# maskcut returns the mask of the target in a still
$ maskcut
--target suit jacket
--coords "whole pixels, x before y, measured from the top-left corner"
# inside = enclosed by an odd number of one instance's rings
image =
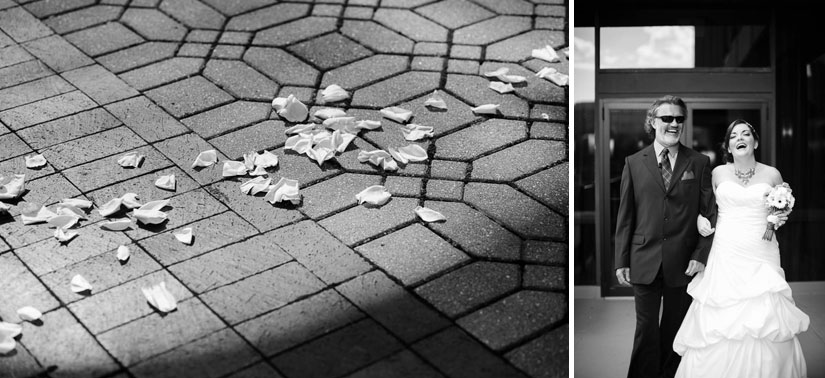
[[[615,238],[615,269],[629,267],[631,284],[649,284],[654,280],[661,265],[665,284],[671,287],[686,285],[693,278],[684,274],[691,259],[706,264],[713,235],[704,238],[699,234],[696,225],[697,215],[701,214],[716,224],[716,205],[712,189],[710,161],[708,157],[680,144],[669,189],[665,189],[653,144],[626,158],[621,180],[620,201]]]

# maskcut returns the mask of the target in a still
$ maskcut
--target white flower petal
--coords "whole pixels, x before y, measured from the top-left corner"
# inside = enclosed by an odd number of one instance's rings
[[[298,124],[288,128],[284,131],[286,135],[289,135],[305,133],[309,133],[316,128],[316,124],[312,123],[308,123],[306,124]]]
[[[505,75],[509,72],[509,68],[507,67],[502,67],[494,71],[485,72],[483,75],[486,77],[496,77],[496,78],[500,76]]]
[[[331,139],[332,148],[338,152],[344,152],[350,143],[355,139],[356,135],[350,133],[340,131],[342,130],[337,130],[333,132]]]
[[[59,229],[66,230],[77,224],[78,218],[73,214],[70,215],[56,215],[48,219],[47,222],[52,226]]]
[[[332,159],[335,155],[335,150],[331,148],[325,147],[320,147],[316,146],[315,148],[308,150],[306,154],[320,166],[327,160]],[[328,145],[332,143],[330,143],[324,143]]]
[[[58,228],[55,230],[54,237],[61,243],[67,243],[77,236],[78,236],[78,233],[73,231],[66,232],[63,228]]]
[[[425,207],[417,206],[415,209],[415,213],[423,220],[426,222],[434,222],[447,220],[445,216],[439,212]]]
[[[301,199],[301,195],[299,192],[299,184],[297,180],[289,179],[282,177],[276,184],[271,186],[268,192],[264,198],[266,200],[273,204],[284,201],[289,201],[297,205]]]
[[[261,166],[257,166],[253,171],[248,173],[248,175],[253,176],[260,176],[268,174],[268,173],[265,168]]]
[[[35,308],[31,306],[26,306],[17,310],[17,314],[20,319],[24,321],[30,321],[30,322],[39,320],[42,316],[41,312]]]
[[[137,168],[143,160],[145,156],[144,155],[140,155],[135,152],[130,152],[125,155],[119,158],[118,162],[122,167],[127,168]]]
[[[397,149],[390,146],[387,150],[394,159],[402,164],[407,164],[409,161],[406,157],[400,154],[399,153]]]
[[[555,68],[549,67],[544,67],[535,74],[535,76],[537,76],[541,78],[545,78],[551,74],[554,73],[558,72]]]
[[[128,247],[124,245],[122,245],[118,247],[117,251],[116,256],[119,261],[123,262],[127,261],[130,257],[130,251]]]
[[[411,144],[411,145],[400,147],[397,150],[399,155],[403,156],[406,160],[418,162],[427,160],[428,156],[427,152],[419,145]]]
[[[374,165],[381,167],[384,171],[394,171],[398,169],[397,164],[390,154],[386,151],[383,150],[367,151],[360,150],[358,156],[358,160],[363,163],[365,162],[369,162]]]
[[[169,175],[163,175],[158,178],[155,182],[155,186],[159,188],[172,191],[176,191],[176,179],[174,173]]]
[[[121,198],[114,198],[99,208],[98,211],[101,216],[107,217],[119,211],[121,207],[122,202]]]
[[[5,354],[9,353],[16,348],[16,342],[14,338],[21,334],[22,330],[22,326],[18,324],[0,321],[0,354]]]
[[[499,104],[485,104],[471,109],[474,113],[481,114],[497,114],[498,110],[500,106]]]
[[[58,216],[62,215],[66,215],[73,216],[79,219],[88,219],[85,213],[80,209],[74,206],[68,205],[63,203],[59,203],[54,206],[55,212]]]
[[[242,176],[247,173],[247,169],[246,165],[242,162],[234,161],[225,161],[223,166],[222,177]]]
[[[192,231],[193,231],[191,227],[187,227],[174,234],[175,238],[181,242],[188,245],[191,245],[193,240],[193,235]]]
[[[70,198],[68,199],[63,199],[60,204],[63,204],[72,206],[83,209],[88,209],[92,207],[93,203],[90,201],[77,198]]]
[[[535,58],[541,59],[552,63],[556,62],[560,62],[560,58],[554,49],[551,46],[547,45],[545,47],[538,49],[533,49],[531,56]]]
[[[335,108],[323,108],[317,110],[314,114],[314,116],[320,119],[326,119],[336,117],[342,117],[346,116],[346,112],[343,110]]]
[[[308,134],[297,134],[299,135],[294,135],[288,138],[285,143],[284,149],[292,150],[300,154],[304,154],[308,150],[312,148],[312,136]]]
[[[253,195],[268,189],[270,185],[272,180],[271,178],[256,177],[241,184],[240,189],[242,193]]]
[[[170,201],[168,200],[158,200],[156,201],[151,201],[145,204],[138,209],[142,210],[160,210],[167,206]]]
[[[404,135],[405,140],[412,141],[419,140],[428,137],[432,137],[434,134],[434,128],[430,126],[426,126],[415,124],[409,124],[401,127],[402,134]]]
[[[177,308],[177,302],[173,295],[168,290],[166,287],[165,282],[160,282],[159,284],[146,288],[141,288],[142,291],[148,302],[155,308],[163,313],[167,313],[173,311]]]
[[[0,199],[14,199],[18,197],[23,193],[25,185],[25,174],[14,174],[16,175],[6,177],[0,176]]]
[[[112,221],[101,223],[101,228],[106,230],[115,231],[122,231],[133,227],[133,221],[128,218],[121,218]]]
[[[356,129],[361,130],[363,129],[374,130],[382,126],[380,121],[368,120],[362,120],[356,122]]]
[[[258,167],[264,168],[273,167],[277,166],[279,161],[278,156],[264,149],[263,153],[256,155],[255,158],[254,164]]]
[[[506,83],[495,81],[489,83],[489,88],[494,90],[502,94],[509,93],[514,91],[514,87],[510,83]]]
[[[45,158],[42,154],[33,155],[27,156],[25,158],[26,167],[31,169],[38,168],[45,166],[47,162]]]
[[[431,96],[431,97],[426,100],[425,99],[424,106],[440,109],[447,109],[447,106],[444,100],[438,95],[438,91],[436,89]]]
[[[86,291],[91,291],[92,287],[88,281],[81,275],[77,274],[71,280],[71,290],[76,293],[80,293]]]
[[[134,210],[133,215],[138,221],[144,224],[157,224],[161,223],[167,219],[167,214],[163,212],[154,210]]]
[[[569,85],[569,76],[560,72],[556,72],[548,75],[545,78],[560,87],[564,87]]]
[[[398,107],[389,107],[380,110],[380,112],[383,116],[392,120],[401,123],[407,123],[412,116],[412,111],[408,110]]]
[[[322,99],[325,103],[341,101],[346,99],[351,96],[340,86],[335,84],[331,84],[324,89],[321,93]]]
[[[279,116],[290,122],[303,122],[308,116],[308,108],[293,95],[291,93],[286,99],[280,98],[275,98],[272,103],[273,108],[274,108]]]
[[[121,205],[127,207],[128,209],[132,209],[141,207],[143,205],[138,201],[138,197],[136,193],[127,193],[120,197]]]
[[[323,121],[323,125],[327,128],[334,130],[345,130],[352,133],[357,133],[355,118],[353,117],[332,117],[334,118],[329,118]]]
[[[247,171],[252,170],[255,168],[255,164],[254,164],[257,154],[255,151],[251,151],[243,155],[243,163],[247,170]]]
[[[55,213],[43,206],[40,207],[32,211],[21,213],[21,219],[25,225],[27,225],[46,222],[53,217],[58,216]]]
[[[202,167],[207,167],[212,165],[217,162],[217,152],[214,150],[205,150],[207,151],[200,152],[193,163],[191,168]]]
[[[391,198],[391,194],[387,191],[384,186],[378,185],[374,185],[367,188],[356,194],[356,198],[359,204],[368,203],[368,204],[379,205],[379,206],[385,204]]]

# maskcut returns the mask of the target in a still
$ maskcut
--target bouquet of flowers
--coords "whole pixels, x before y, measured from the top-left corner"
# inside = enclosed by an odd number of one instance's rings
[[[779,218],[776,214],[779,212],[789,214],[794,206],[795,200],[790,187],[788,183],[783,182],[783,183],[775,186],[768,192],[765,195],[765,205],[771,210],[771,214],[767,218],[768,224],[765,232],[763,236],[763,240],[772,240],[774,232],[778,227]]]

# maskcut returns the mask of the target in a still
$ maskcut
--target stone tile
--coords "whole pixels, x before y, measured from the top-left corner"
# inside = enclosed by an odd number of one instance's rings
[[[301,300],[235,326],[236,330],[266,356],[272,356],[310,339],[323,335],[353,321],[365,316],[348,301],[334,290],[327,290]]]
[[[527,128],[525,122],[519,121],[496,119],[490,119],[436,140],[436,147],[435,158],[470,160],[494,150],[523,139],[527,138]]]
[[[321,87],[325,87],[332,84],[336,84],[348,90],[351,90],[373,81],[380,80],[406,70],[409,64],[409,58],[395,55],[376,55],[327,71],[324,75]]]
[[[49,175],[43,177],[27,180],[26,185],[27,192],[22,196],[22,200],[28,204],[49,206],[61,201],[65,198],[72,198],[80,195],[80,192],[68,181],[61,175]],[[14,216],[18,215],[22,209],[20,205],[10,210],[10,214]],[[51,236],[55,230],[50,229]]]
[[[296,262],[291,262],[249,277],[229,285],[218,288],[201,295],[204,302],[220,316],[230,324],[236,324],[281,307],[323,289],[325,284],[305,268]]]
[[[534,289],[545,290],[566,291],[568,287],[567,284],[567,267],[557,267],[537,265],[525,265],[524,270],[524,287]]]
[[[525,262],[551,264],[566,264],[567,262],[568,245],[564,243],[544,241],[529,240],[525,242],[524,253],[524,258]]]
[[[65,39],[76,46],[82,51],[91,56],[95,56],[100,55],[144,42],[144,39],[116,21],[101,25],[79,31],[66,35]]]
[[[481,58],[481,47],[477,46],[467,45],[455,45],[451,47],[450,54],[451,58],[466,59],[473,59],[477,60]]]
[[[274,25],[279,24],[299,18],[309,14],[309,5],[305,4],[287,3],[283,3],[274,5],[233,17],[229,21],[226,26],[226,30],[232,30],[255,31]]]
[[[37,170],[28,169],[25,164],[25,159],[9,159],[11,160],[0,161],[0,172],[7,174],[11,172],[26,172],[26,180],[29,181],[41,177],[53,174],[55,172],[53,167],[49,164]]]
[[[210,44],[216,42],[221,32],[216,30],[205,30],[197,29],[190,31],[185,40],[191,42],[198,42]]]
[[[422,193],[423,180],[421,178],[407,177],[401,177],[391,176],[386,179],[385,187],[392,195],[417,197],[421,195]]]
[[[93,65],[66,72],[61,75],[99,104],[106,104],[138,95],[139,93],[116,76],[101,66],[97,65]]]
[[[43,315],[42,319],[42,325],[36,325],[24,321],[22,334],[24,335],[26,348],[45,366],[56,366],[60,367],[49,375],[56,377],[100,376],[111,373],[120,368],[116,363],[76,319],[66,309],[62,308]]]
[[[271,103],[241,101],[236,101],[181,120],[182,123],[203,137],[208,138],[223,134],[234,129],[247,125],[253,124],[267,119],[272,108]]]
[[[403,108],[413,112],[413,118],[409,121],[412,123],[430,126],[434,128],[434,136],[439,137],[481,118],[475,115],[467,104],[447,93],[439,90],[436,94],[443,99],[448,107],[446,111],[430,108],[424,105],[425,101],[433,95],[432,92],[398,105]]]
[[[414,57],[411,63],[411,70],[432,71],[441,71],[444,66],[445,59],[438,57]]]
[[[218,45],[214,47],[210,56],[213,59],[219,58],[220,59],[241,59],[245,51],[245,46],[225,45]]]
[[[146,146],[133,150],[138,154],[146,156],[139,168],[125,169],[116,162],[123,155],[114,155],[82,165],[71,168],[63,172],[66,177],[81,190],[85,192],[100,188],[107,185],[126,180],[163,168],[171,166],[173,164],[156,150],[150,146]]]
[[[310,66],[282,50],[273,48],[250,47],[242,58],[250,65],[282,85],[303,85],[314,86],[319,75],[319,72]]]
[[[242,159],[243,155],[252,151],[260,152],[264,150],[270,151],[283,145],[287,137],[283,132],[283,121],[268,120],[251,126],[248,126],[210,140],[211,143],[230,158],[234,160]]]
[[[526,84],[522,84],[515,86],[515,93],[523,99],[534,102],[545,102],[564,103],[567,99],[565,87],[560,87],[548,80],[537,77],[534,72],[514,63],[495,63],[487,62],[481,65],[480,72],[487,72],[493,71],[502,67],[506,67],[510,69],[509,74],[522,76],[526,78]],[[569,71],[566,64],[556,64],[555,67],[560,72],[567,74]],[[534,69],[537,71],[549,64],[540,63],[540,68]],[[487,92],[494,92],[488,89]]]
[[[543,138],[561,140],[567,140],[568,136],[568,127],[564,124],[544,122],[534,122],[530,129],[530,138],[543,139]]]
[[[278,0],[255,0],[235,1],[213,0],[201,0],[205,3],[215,8],[220,12],[228,16],[232,16],[270,4]]]
[[[199,255],[211,250],[245,239],[257,232],[250,224],[231,212],[225,212],[209,218],[203,219],[185,226],[193,228],[194,240],[193,245],[188,245],[178,242],[171,233],[181,231],[178,229],[173,230],[139,241],[142,246],[165,266]]]
[[[264,199],[264,193],[253,196],[242,193],[239,188],[242,182],[249,179],[244,177],[242,180],[234,181],[222,181],[214,184],[207,188],[207,190],[260,231],[266,231],[274,229],[299,220],[304,217],[301,213],[294,209],[294,205],[290,204],[286,205],[282,204],[273,205]],[[273,179],[273,183],[277,183],[278,179]]]
[[[384,26],[372,21],[367,21],[345,20],[340,30],[341,33],[366,46],[379,53],[402,54],[409,54],[413,48],[414,41]]]
[[[196,0],[163,0],[160,5],[159,9],[173,18],[183,23],[191,28],[220,29],[225,24],[226,18],[214,9]]]
[[[9,46],[0,49],[0,68],[11,66],[34,59],[26,50],[17,45]]]
[[[313,222],[309,221],[304,221],[294,225],[288,226],[275,231],[276,243],[300,263],[327,284],[335,284],[367,272],[372,267],[351,249],[343,244],[326,231]]]
[[[464,183],[460,181],[436,180],[428,180],[426,187],[426,197],[429,199],[435,199],[461,201]]]
[[[569,326],[565,325],[537,338],[509,352],[504,356],[514,365],[536,378],[548,378],[569,376],[569,360],[570,356],[569,347]]]
[[[415,218],[414,209],[417,205],[417,200],[408,198],[394,198],[380,208],[371,208],[364,205],[360,205],[323,220],[317,223],[346,244],[350,246],[407,223],[413,222]],[[353,228],[353,224],[363,225],[358,228]]]
[[[476,257],[509,260],[518,260],[520,255],[520,239],[512,233],[480,212],[463,203],[427,201],[424,206],[440,212],[447,218],[446,222],[432,223],[428,226],[438,233],[445,236],[455,242],[466,252]],[[467,186],[473,184],[466,184],[464,194],[467,198]],[[500,198],[495,201],[502,201]]]
[[[367,187],[381,184],[381,176],[346,173],[310,186],[301,190],[303,198],[300,210],[310,218],[317,219],[346,208],[351,207],[358,203],[354,195]]]
[[[6,34],[18,43],[22,43],[28,41],[48,36],[53,34],[52,30],[38,20],[25,10],[19,7],[15,7],[0,11],[0,29]]]
[[[469,259],[466,255],[420,224],[414,224],[358,247],[355,249],[360,253],[407,287],[419,284],[433,276],[458,265]]]
[[[192,57],[205,58],[209,56],[211,52],[212,48],[212,44],[202,43],[184,43],[178,51],[176,56],[183,57]]]
[[[486,104],[500,104],[499,113],[508,117],[526,117],[528,114],[528,104],[522,99],[512,94],[500,94],[492,90],[488,89],[489,83],[489,79],[475,75],[471,76],[467,75],[449,74],[447,80],[445,89],[468,103],[473,107]]]
[[[313,98],[314,93],[315,95],[315,89],[311,87],[285,86],[281,88],[277,97],[282,97],[286,98],[291,94],[297,99],[308,106],[312,104]],[[271,115],[271,118],[276,119],[281,119],[274,111]],[[320,97],[319,93],[316,97]]]
[[[188,376],[209,377],[219,377],[245,366],[259,358],[257,352],[253,349],[231,329],[226,328],[215,333],[145,361],[136,365],[130,370],[136,377],[171,378]]]
[[[446,42],[448,30],[441,26],[418,15],[408,10],[380,8],[374,13],[374,20],[418,42],[424,41],[435,42]]]
[[[75,275],[80,274],[92,285],[92,293],[96,295],[112,288],[161,269],[162,267],[141,249],[136,244],[124,243],[130,251],[131,257],[126,263],[121,263],[116,257],[116,250],[100,251],[100,254],[64,267],[42,276],[42,281],[63,304],[70,304],[88,297],[72,292],[69,284]],[[97,224],[89,227],[99,227]]]
[[[532,23],[530,17],[502,16],[499,16],[456,30],[453,35],[453,43],[476,45],[483,45],[498,41],[531,29]]]
[[[292,256],[285,253],[276,243],[277,239],[276,234],[271,232],[262,235],[258,235],[238,243],[230,245],[171,266],[169,270],[192,290],[196,293],[202,293],[259,273],[293,260]]]
[[[127,193],[135,193],[139,199],[145,201],[166,199],[181,193],[185,193],[198,188],[198,184],[181,171],[179,168],[172,166],[167,168],[123,181],[104,188],[93,191],[86,194],[90,200],[99,204],[103,204],[114,198],[118,198]],[[176,178],[176,191],[171,191],[158,188],[154,183],[161,175],[169,175],[174,174]]]
[[[412,342],[448,326],[448,321],[391,280],[382,271],[373,271],[342,284],[335,289],[343,295],[400,339],[406,342]]]
[[[227,103],[233,100],[231,96],[201,76],[195,76],[184,80],[163,86],[146,92],[145,94],[172,115],[179,118],[183,117],[223,104]]]
[[[468,164],[463,162],[443,160],[432,160],[430,166],[431,166],[430,177],[435,178],[457,180],[464,180],[467,174]]]
[[[431,2],[428,0],[381,0],[381,6],[386,7],[409,8],[413,8],[426,3]]]
[[[79,91],[73,91],[8,110],[0,112],[0,120],[12,130],[17,130],[40,123],[48,121],[89,109],[93,108],[97,106],[91,99]]]
[[[539,172],[516,182],[516,186],[533,196],[557,211],[565,215],[569,214],[569,163],[566,162]]]
[[[0,68],[0,88],[6,88],[48,76],[52,74],[52,71],[46,66],[35,60],[30,60],[30,61],[19,63],[9,67]],[[15,48],[24,52],[20,47]],[[0,61],[0,66],[3,66],[1,59]]]
[[[358,106],[385,107],[431,92],[439,87],[440,76],[438,73],[422,72],[408,72],[379,82],[358,90],[353,94],[352,105]]]
[[[475,61],[465,60],[461,60],[449,59],[447,66],[447,72],[454,73],[474,75],[479,73],[479,63]]]
[[[146,39],[156,41],[182,41],[188,32],[185,27],[165,14],[155,9],[151,9],[129,8],[121,17],[121,22],[130,27]]]
[[[199,235],[204,234],[203,230],[197,230],[194,226],[189,223],[210,217],[229,209],[202,189],[181,193],[166,199],[170,200],[167,205],[163,210],[168,216],[168,220],[158,225],[143,224],[138,223],[139,227],[129,230],[124,231],[132,240],[140,240],[183,225],[189,226],[193,228],[193,233],[200,231]],[[155,200],[155,198],[150,198],[140,197],[143,203]],[[177,248],[173,250],[179,250],[184,248]]]
[[[512,292],[519,288],[521,283],[520,265],[492,262],[479,261],[458,269],[424,284],[414,291],[450,318],[455,318],[475,309],[490,301]]]
[[[31,2],[25,5],[25,8],[35,16],[41,18],[45,18],[51,15],[65,12],[74,9],[80,8],[94,3],[94,0],[70,0],[55,2],[56,1],[40,0],[41,1]]]
[[[546,16],[559,17],[563,18],[567,16],[567,10],[565,6],[553,5],[537,5],[535,9],[535,14],[539,16]]]
[[[308,378],[320,378],[338,376],[351,372],[363,366],[367,365],[403,348],[401,344],[372,320],[366,319],[353,324],[275,357],[271,361],[288,376],[300,376]]]
[[[403,351],[385,358],[355,373],[346,376],[346,378],[380,378],[385,377],[408,378],[445,378],[439,372],[408,350]]]
[[[466,25],[474,23],[493,16],[494,14],[485,9],[465,0],[447,0],[417,8],[416,12],[425,16],[451,29],[456,29]]]
[[[277,46],[289,45],[296,42],[314,37],[332,31],[336,29],[336,19],[327,17],[315,17],[314,16],[300,19],[276,26],[257,32],[252,42],[253,45]]]
[[[240,61],[218,60],[213,59],[207,63],[203,75],[211,81],[224,89],[234,96],[239,99],[267,101],[272,101],[277,93],[279,88],[278,84],[272,81],[254,69]]]
[[[52,75],[26,83],[0,90],[0,111],[6,110],[12,108],[75,90],[75,88],[58,75]]]
[[[307,61],[324,70],[335,68],[362,58],[371,55],[371,52],[362,46],[343,36],[337,33],[332,33],[290,46],[287,49],[294,54],[305,59]]]
[[[447,56],[447,52],[449,47],[446,43],[426,42],[420,42],[416,44],[413,53],[417,56],[427,55],[438,56]]]
[[[2,371],[9,377],[28,377],[32,376],[45,375],[47,370],[39,364],[24,345],[18,344],[13,355],[11,353],[0,360],[0,371]],[[0,4],[4,3],[0,0]]]
[[[189,131],[186,127],[175,119],[145,97],[142,96],[106,105],[106,109],[142,138],[151,143],[184,133]]]
[[[313,7],[312,16],[321,16],[336,17],[340,15],[343,9],[344,8],[340,5],[322,4],[318,4]]]
[[[470,178],[475,179],[509,182],[517,179],[546,167],[551,166],[567,158],[567,144],[563,142],[531,139],[486,156],[474,161]]]
[[[350,0],[349,2],[348,0],[348,5],[355,5],[366,6],[375,7],[379,5],[379,0]]]
[[[21,322],[16,312],[20,307],[31,306],[44,313],[52,310],[61,305],[58,301],[26,266],[12,253],[0,254],[0,283],[5,293],[12,293],[12,295],[5,295],[0,306],[0,317],[3,321],[16,323]],[[0,362],[0,368],[4,364]]]
[[[197,74],[202,69],[205,59],[182,57],[176,57],[170,59],[155,63],[120,74],[121,78],[135,88],[142,91]]]
[[[526,0],[515,0],[504,3],[493,0],[478,0],[477,2],[481,5],[486,7],[499,14],[506,14],[531,15],[533,14],[533,4]]]
[[[114,73],[120,73],[142,66],[163,60],[174,56],[177,49],[177,43],[167,42],[147,42],[142,44],[95,58],[99,63]]]
[[[192,164],[201,152],[216,148],[194,133],[190,133],[160,141],[154,145],[157,148],[188,175],[196,180],[199,184],[206,184],[222,180],[222,162],[228,159],[218,151],[218,163],[208,167],[195,169]]]
[[[32,153],[33,151],[30,147],[26,145],[24,141],[14,134],[7,134],[0,136],[0,161],[26,154]]]
[[[565,33],[562,31],[535,30],[489,45],[485,52],[485,59],[490,60],[513,62],[520,62],[530,58],[533,50],[545,45],[550,45],[554,48],[559,48],[565,45]],[[551,63],[543,62],[549,65]]]
[[[94,108],[94,109],[82,112],[69,116],[61,118],[18,131],[17,134],[29,144],[33,149],[40,149],[68,141],[69,140],[88,135],[93,134],[119,126],[122,123],[102,108]]]
[[[559,30],[563,31],[567,27],[567,23],[564,18],[546,17],[536,17],[534,29],[542,29]]]
[[[341,170],[329,163],[325,164],[321,167],[314,161],[304,154],[298,154],[291,151],[284,151],[282,147],[272,152],[279,157],[278,171],[270,173],[270,177],[273,177],[273,182],[277,182],[282,177],[298,180],[300,187],[304,187],[313,183],[338,174]]]
[[[59,36],[54,35],[48,37],[27,42],[22,45],[25,49],[44,63],[57,72],[62,72],[66,71],[94,63],[94,61],[63,38]]]
[[[103,252],[116,249],[120,245],[128,244],[129,240],[126,236],[120,233],[113,233],[92,225],[77,229],[80,235],[64,246],[52,237],[16,250],[16,253],[36,275],[42,275],[83,260]]]
[[[522,290],[473,313],[458,319],[457,324],[479,339],[484,344],[497,351],[507,348],[540,330],[549,327],[554,323],[565,319],[569,310],[565,294],[538,291]]]
[[[177,310],[162,316],[157,312],[97,336],[99,341],[111,354],[125,365],[129,366],[214,332],[224,327],[223,323],[205,306],[198,299],[194,298],[177,303]]]
[[[351,19],[368,20],[372,19],[374,12],[373,8],[354,6],[347,6],[344,10],[343,18],[347,19]]]
[[[529,117],[535,119],[544,120],[557,121],[565,123],[568,121],[567,111],[567,107],[563,106],[559,106],[542,104],[537,104],[532,107]]]
[[[159,270],[101,292],[97,292],[76,302],[69,304],[68,307],[91,332],[96,335],[109,331],[118,327],[157,312],[146,299],[141,290],[160,283],[164,282],[168,290],[178,302],[179,306],[183,302],[192,297],[192,293],[167,271]],[[130,259],[127,265],[136,262]],[[144,253],[141,258],[149,258]]]
[[[490,215],[521,236],[527,238],[555,238],[564,239],[567,235],[567,219],[512,188],[506,185],[479,183],[468,183],[465,187],[464,200],[468,203]]]
[[[449,377],[462,378],[526,378],[526,376],[489,350],[484,346],[466,334],[456,327],[451,327],[415,344],[411,347],[422,357]]]
[[[54,30],[56,33],[63,34],[86,28],[118,19],[123,9],[122,7],[105,5],[95,5],[88,7],[44,19],[43,22]]]
[[[121,126],[60,144],[41,150],[41,152],[54,167],[62,170],[114,154],[127,152],[146,144],[135,133],[125,127]],[[80,154],[76,152],[84,151]],[[121,167],[117,166],[121,169],[126,169]]]
[[[275,370],[269,365],[263,362],[261,362],[227,376],[227,378],[284,378]]]

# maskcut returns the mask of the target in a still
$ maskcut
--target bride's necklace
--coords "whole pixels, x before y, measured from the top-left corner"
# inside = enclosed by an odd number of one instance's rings
[[[734,173],[744,185],[747,185],[750,179],[754,176],[755,172],[755,167],[753,167],[743,172],[735,168]]]

